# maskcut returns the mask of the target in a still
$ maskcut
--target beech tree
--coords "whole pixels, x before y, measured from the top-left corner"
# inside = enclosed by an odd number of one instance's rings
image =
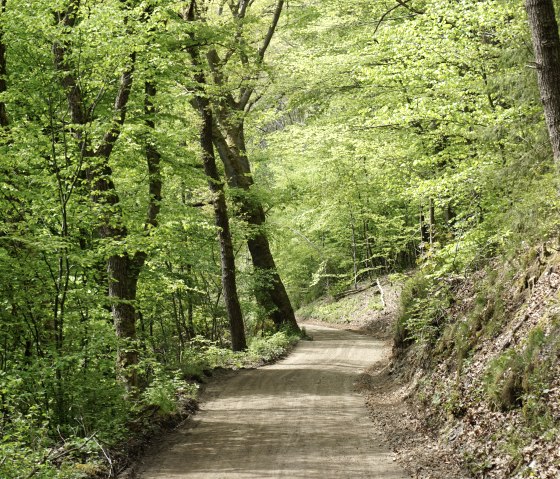
[[[204,169],[208,179],[209,188],[213,195],[212,201],[220,246],[223,290],[230,326],[233,351],[241,351],[247,348],[242,312],[238,297],[236,275],[235,257],[229,224],[229,216],[224,191],[224,184],[221,179],[216,165],[212,133],[213,127],[213,116],[210,103],[205,90],[207,85],[197,44],[201,40],[191,33],[190,37],[192,44],[187,47],[195,71],[196,91],[194,99],[194,104],[200,115],[202,122],[200,140]],[[193,22],[200,17],[196,0],[191,0],[190,4],[183,14],[186,21]]]
[[[271,317],[277,329],[286,326],[298,332],[299,330],[291,303],[279,274],[272,254],[266,229],[266,212],[261,200],[254,192],[255,184],[247,149],[245,134],[245,125],[246,117],[259,99],[260,94],[256,91],[264,65],[264,58],[276,31],[285,3],[280,0],[271,5],[272,12],[269,16],[267,6],[258,13],[260,22],[264,21],[267,25],[255,51],[251,50],[251,39],[247,38],[246,23],[253,7],[253,2],[241,0],[237,2],[226,2],[219,12],[219,18],[228,14],[223,10],[228,10],[232,21],[234,34],[225,50],[219,53],[218,48],[211,48],[206,55],[210,74],[213,81],[222,92],[211,99],[214,112],[213,137],[216,148],[223,163],[228,184],[232,190],[242,219],[248,223],[247,243],[256,275],[256,297],[263,310]]]
[[[64,41],[58,41],[53,46],[55,65],[61,73],[61,83],[66,92],[69,110],[72,118],[73,131],[80,156],[79,164],[85,163],[84,172],[89,184],[92,201],[98,206],[99,214],[97,230],[100,237],[115,242],[127,241],[127,229],[123,221],[123,214],[118,193],[112,175],[112,169],[109,162],[126,120],[126,112],[132,88],[137,55],[135,51],[129,53],[123,66],[108,127],[98,146],[93,146],[86,129],[93,120],[94,109],[88,107],[88,100],[84,96],[76,70],[70,59],[71,45]],[[143,252],[119,251],[111,254],[107,260],[108,288],[116,334],[120,341],[117,364],[127,386],[130,390],[138,385],[136,366],[138,359],[136,340],[136,315],[135,304],[138,278],[147,255]],[[158,193],[161,189],[161,183],[157,174],[159,157],[150,147],[147,151],[148,165],[151,184],[147,224],[155,227],[158,208],[156,204]],[[64,13],[56,13],[58,21],[62,28],[73,29],[79,21],[81,13],[78,9],[78,4],[72,2]],[[149,96],[154,94],[153,87],[149,86],[146,96],[146,108],[150,109]],[[124,23],[128,22],[125,12]],[[130,33],[129,29],[125,26],[126,33]]]
[[[548,131],[555,161],[560,168],[560,39],[553,0],[526,0],[525,5],[530,27],[539,87]]]

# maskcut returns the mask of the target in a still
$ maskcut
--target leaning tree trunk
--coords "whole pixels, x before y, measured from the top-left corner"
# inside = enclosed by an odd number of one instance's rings
[[[204,170],[209,179],[209,187],[214,196],[214,209],[216,225],[218,229],[221,255],[223,288],[224,298],[229,317],[233,350],[238,351],[246,349],[246,343],[243,320],[237,292],[236,281],[235,261],[223,184],[219,176],[215,160],[212,130],[212,116],[209,101],[200,95],[197,99],[198,109],[201,115],[203,122],[201,133],[201,145],[203,153]]]
[[[553,0],[526,0],[525,4],[532,36],[539,87],[544,109],[545,118],[556,164],[560,168],[560,40],[554,7]]]
[[[88,159],[88,165],[84,172],[90,187],[92,201],[100,207],[101,212],[97,229],[100,237],[115,240],[121,240],[127,237],[126,229],[122,223],[122,215],[119,205],[119,197],[112,179],[112,171],[109,165],[109,160],[126,118],[126,108],[130,95],[135,64],[135,53],[131,54],[126,71],[121,75],[120,86],[115,100],[112,123],[105,134],[100,146],[94,151],[86,136],[80,129],[91,121],[84,107],[85,101],[77,78],[67,62],[67,45],[56,43],[52,46],[56,68],[62,73],[61,83],[66,92],[67,100],[73,124],[79,126],[73,132],[82,153],[80,163]],[[133,272],[134,259],[126,253],[111,255],[107,261],[107,269],[109,278],[108,295],[110,300],[116,336],[119,340],[117,355],[117,375],[130,391],[137,386],[137,374],[135,368],[139,357],[134,346],[136,339],[136,313],[132,302],[135,298],[138,274]],[[62,25],[73,28],[76,20],[75,4],[61,18]]]
[[[249,163],[246,152],[243,123],[234,127],[230,125],[227,132],[227,140],[222,136],[216,124],[214,131],[214,140],[224,165],[229,185],[234,188],[239,188],[246,192],[237,198],[242,214],[252,230],[247,241],[253,264],[256,272],[262,274],[264,278],[257,287],[256,296],[257,301],[269,314],[277,329],[286,326],[295,331],[300,331],[291,303],[283,283],[279,275],[264,228],[266,217],[263,206],[258,199],[247,194],[254,184]]]
[[[247,349],[243,318],[237,291],[235,259],[223,182],[220,177],[216,164],[213,140],[213,116],[209,100],[204,88],[207,84],[204,72],[201,68],[200,52],[197,46],[199,42],[193,33],[189,33],[193,44],[187,47],[193,65],[197,71],[194,76],[197,85],[196,94],[193,100],[193,105],[199,113],[202,120],[200,140],[204,170],[208,180],[210,190],[214,197],[213,200],[215,223],[218,228],[218,235],[220,244],[223,294],[229,321],[233,352]],[[195,21],[198,14],[195,0],[191,0],[190,5],[183,11],[183,18],[190,22]]]

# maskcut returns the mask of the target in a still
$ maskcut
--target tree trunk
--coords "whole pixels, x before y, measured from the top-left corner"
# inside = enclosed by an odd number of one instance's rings
[[[248,246],[256,273],[267,280],[262,282],[256,293],[257,302],[269,313],[277,328],[284,326],[299,331],[291,303],[278,273],[264,228],[265,214],[262,204],[256,199],[247,194],[253,184],[249,162],[246,154],[243,117],[252,107],[257,99],[250,100],[254,95],[254,86],[242,81],[235,99],[232,90],[212,100],[220,125],[214,124],[214,141],[225,168],[227,180],[230,187],[245,190],[238,200],[241,210],[247,222],[253,229],[248,240]],[[273,37],[285,4],[285,0],[277,0],[269,27],[258,50],[254,59],[254,67],[262,68],[264,57]],[[227,60],[221,59],[216,49],[211,49],[206,56],[215,84],[222,86],[227,75],[224,70]],[[231,2],[232,13],[239,28],[237,38],[240,53],[246,49],[242,34],[245,16],[252,2]],[[241,59],[244,68],[250,66],[249,56],[242,54]],[[189,14],[194,20],[195,10],[195,1],[191,0]],[[230,58],[235,49],[225,55]],[[252,78],[254,73],[250,72],[246,78]],[[223,128],[223,135],[219,128]]]
[[[532,37],[538,81],[541,97],[544,107],[544,113],[556,165],[560,168],[560,40],[554,7],[553,0],[526,0],[525,5]]]
[[[157,219],[161,208],[162,192],[161,159],[161,155],[157,149],[150,133],[149,133],[145,143],[145,152],[149,177],[149,200],[145,226],[145,230],[149,233],[150,228],[155,228],[158,224]],[[153,117],[156,113],[156,109],[153,103],[153,101],[157,93],[157,89],[155,83],[146,80],[145,84],[144,107],[144,112],[146,116],[145,122],[151,131],[155,130],[155,122]]]
[[[129,62],[121,77],[119,88],[115,100],[111,125],[107,130],[99,147],[94,152],[82,132],[77,129],[74,133],[84,157],[88,157],[90,165],[85,173],[90,186],[92,201],[101,208],[98,231],[100,237],[119,241],[125,239],[128,233],[123,223],[119,197],[112,179],[112,170],[108,163],[114,147],[119,137],[126,118],[126,108],[130,97],[137,54],[132,53],[129,58]],[[138,353],[136,343],[136,312],[135,305],[137,285],[140,273],[147,256],[145,252],[138,251],[131,257],[127,252],[111,255],[107,261],[107,270],[109,279],[108,294],[110,300],[115,332],[119,342],[117,353],[117,374],[129,391],[138,386],[137,372],[135,366],[138,361]],[[57,43],[53,47],[56,68],[64,74],[60,82],[66,91],[67,99],[73,122],[77,125],[87,125],[90,119],[83,107],[85,103],[78,80],[66,61],[67,46]],[[149,176],[149,199],[145,230],[149,232],[149,229],[157,226],[157,218],[160,208],[162,182],[160,170],[160,155],[149,140],[146,145],[146,157]],[[157,90],[153,84],[145,83],[145,112],[147,116],[146,124],[151,128],[155,127],[151,116],[155,111],[152,102]],[[60,20],[67,27],[73,27],[76,19],[75,6],[72,6]]]
[[[227,128],[227,140],[223,137],[216,124],[214,130],[214,139],[225,169],[229,187],[242,189],[245,193],[236,197],[244,218],[253,230],[247,241],[255,271],[263,276],[266,281],[261,281],[257,288],[256,297],[257,301],[269,314],[277,329],[286,326],[295,331],[300,330],[290,301],[283,283],[278,273],[267,236],[264,228],[266,217],[263,206],[257,198],[252,197],[248,194],[254,184],[249,163],[246,153],[243,122]]]
[[[134,304],[138,279],[140,268],[133,267],[133,261],[127,253],[120,255],[114,255],[109,258],[107,265],[109,277],[109,297],[112,301],[112,312],[114,327],[119,343],[117,353],[117,373],[120,379],[130,390],[138,385],[138,378],[135,366],[138,362],[138,354],[136,342],[136,312]]]
[[[206,79],[204,72],[200,67],[201,63],[200,54],[194,34],[190,34],[194,46],[189,46],[187,50],[191,58],[193,66],[198,70],[194,77],[197,84],[197,93],[192,104],[198,111],[202,120],[200,140],[204,170],[208,178],[209,188],[214,196],[213,200],[215,223],[218,228],[218,235],[220,247],[222,276],[222,288],[229,321],[233,352],[247,349],[242,313],[237,292],[235,259],[229,224],[229,220],[224,190],[224,184],[220,177],[216,164],[213,141],[213,116],[209,101],[205,91]],[[189,7],[184,10],[183,17],[186,21],[193,21],[197,18],[196,2],[191,0]]]
[[[358,289],[357,280],[358,275],[357,252],[356,235],[355,228],[354,217],[352,213],[350,213],[351,225],[352,250],[353,268],[353,281],[354,289]]]
[[[429,239],[430,245],[433,245],[434,241],[435,233],[435,206],[434,202],[432,198],[429,198]]]
[[[200,95],[197,99],[198,109],[201,115],[203,122],[200,139],[203,154],[204,170],[209,179],[209,187],[214,196],[214,211],[220,246],[222,271],[223,292],[229,319],[232,343],[232,349],[237,352],[247,348],[242,314],[237,292],[235,261],[233,246],[231,236],[223,183],[220,179],[215,160],[212,130],[212,116],[209,101]]]
[[[3,93],[7,91],[7,82],[6,78],[7,74],[6,51],[6,45],[4,41],[4,31],[0,26],[0,93]],[[7,127],[9,122],[5,103],[2,101],[0,101],[0,127]],[[0,0],[0,12],[3,16],[5,14],[6,6],[6,0]]]

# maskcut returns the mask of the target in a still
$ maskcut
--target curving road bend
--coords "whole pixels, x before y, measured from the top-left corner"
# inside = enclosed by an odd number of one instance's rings
[[[354,391],[353,384],[360,371],[383,357],[384,347],[382,342],[356,333],[311,325],[308,329],[314,341],[301,341],[289,357],[273,365],[241,373],[213,386],[208,392],[209,398],[192,420],[166,440],[158,452],[145,458],[137,476],[141,479],[246,479],[282,478],[333,479],[356,478],[401,479],[408,477],[392,460],[392,455],[373,435],[373,429],[362,397]]]

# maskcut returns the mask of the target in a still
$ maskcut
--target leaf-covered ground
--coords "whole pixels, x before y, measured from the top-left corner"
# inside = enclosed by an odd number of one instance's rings
[[[470,476],[478,478],[522,478],[557,479],[560,475],[560,351],[559,331],[560,256],[557,241],[522,251],[508,260],[495,260],[485,268],[462,278],[454,278],[449,290],[449,307],[444,310],[436,339],[409,347],[395,366],[395,372],[410,388],[410,404],[413,415],[435,439],[423,446],[435,450],[440,462],[456,462],[469,471]],[[419,471],[416,477],[441,477]],[[404,450],[401,458],[411,461]]]

